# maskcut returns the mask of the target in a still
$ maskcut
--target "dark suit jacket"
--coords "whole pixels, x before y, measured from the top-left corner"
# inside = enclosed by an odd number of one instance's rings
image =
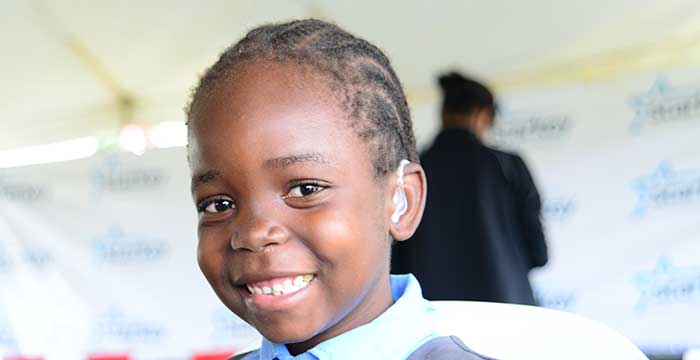
[[[474,300],[534,304],[533,293],[527,276],[530,269],[547,263],[547,250],[540,220],[540,198],[532,178],[523,160],[517,155],[494,150],[484,145],[469,131],[458,129],[446,129],[439,134],[431,147],[421,157],[421,164],[426,171],[428,182],[427,202],[424,216],[414,236],[409,240],[397,243],[393,248],[392,273],[413,273],[420,281],[426,298],[436,300]]]

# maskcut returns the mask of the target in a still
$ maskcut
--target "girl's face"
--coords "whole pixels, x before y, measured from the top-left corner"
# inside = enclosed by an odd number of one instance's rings
[[[273,342],[286,343],[293,353],[302,352],[322,341],[371,321],[392,304],[389,275],[391,195],[393,191],[388,181],[375,178],[367,146],[351,131],[345,115],[323,77],[296,65],[257,60],[237,66],[235,77],[219,87],[199,112],[192,126],[189,153],[193,175],[192,193],[199,212],[198,262],[209,283],[225,305]]]

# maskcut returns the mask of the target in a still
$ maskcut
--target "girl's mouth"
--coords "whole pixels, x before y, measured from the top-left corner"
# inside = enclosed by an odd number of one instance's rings
[[[316,277],[311,274],[306,274],[302,275],[276,278],[264,281],[252,283],[247,283],[245,286],[252,295],[265,295],[273,297],[292,294],[306,287]]]

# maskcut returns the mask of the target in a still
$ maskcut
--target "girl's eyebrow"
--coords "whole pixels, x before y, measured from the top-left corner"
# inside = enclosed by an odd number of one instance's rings
[[[328,157],[319,152],[309,152],[274,158],[265,160],[263,166],[270,168],[282,168],[290,166],[294,164],[306,162],[313,162],[321,164],[329,164],[330,162]],[[199,186],[220,179],[224,174],[219,170],[211,169],[206,171],[193,175],[191,182],[191,191],[194,192]]]
[[[213,169],[204,172],[196,174],[192,177],[191,184],[191,191],[194,192],[196,188],[203,184],[213,181],[222,177],[222,172],[218,170]]]
[[[264,166],[270,168],[282,168],[290,166],[294,164],[306,162],[315,162],[321,164],[329,164],[330,162],[327,156],[321,153],[317,152],[310,152],[308,153],[303,153],[269,159],[264,161]]]

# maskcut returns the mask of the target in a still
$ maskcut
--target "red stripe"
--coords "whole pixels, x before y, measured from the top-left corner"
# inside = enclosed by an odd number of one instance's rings
[[[88,356],[88,360],[130,360],[131,358],[129,354],[94,354]]]
[[[236,351],[232,350],[224,350],[216,351],[202,352],[193,354],[191,360],[226,360],[233,355]]]

